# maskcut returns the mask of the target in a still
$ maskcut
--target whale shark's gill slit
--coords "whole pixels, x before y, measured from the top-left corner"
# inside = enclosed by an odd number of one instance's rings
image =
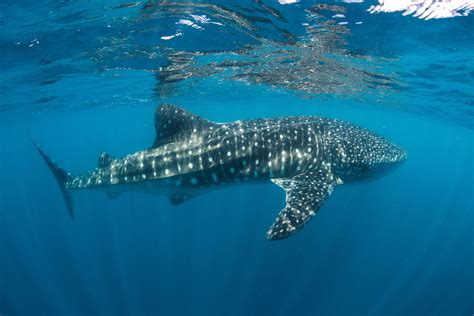
[[[70,174],[59,166],[53,162],[49,156],[45,154],[37,144],[33,141],[31,141],[40,154],[53,174],[58,184],[63,196],[66,205],[70,216],[74,222],[74,212],[72,199],[67,189],[66,188],[66,184],[74,178]]]

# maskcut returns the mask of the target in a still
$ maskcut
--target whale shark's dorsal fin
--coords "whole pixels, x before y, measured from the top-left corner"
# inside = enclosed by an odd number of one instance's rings
[[[101,168],[105,167],[110,165],[111,163],[115,158],[107,153],[105,152],[103,152],[99,154],[98,161],[98,167]]]
[[[272,181],[284,189],[286,193],[286,204],[285,209],[281,210],[274,222],[267,233],[267,239],[272,240],[276,240],[285,238],[295,233],[305,225],[311,218],[322,206],[333,190],[334,182],[334,177],[329,168],[323,166],[316,170],[307,172],[291,178],[287,178],[273,179]]]
[[[155,113],[155,122],[156,138],[152,146],[152,148],[172,142],[178,141],[182,138],[189,137],[194,133],[198,133],[204,129],[209,129],[209,127],[216,124],[192,113],[176,106],[168,104],[163,104],[158,107]]]

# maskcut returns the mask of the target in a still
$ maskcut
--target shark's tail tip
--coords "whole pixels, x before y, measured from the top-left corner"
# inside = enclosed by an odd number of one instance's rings
[[[66,184],[74,178],[68,172],[58,165],[47,155],[44,152],[40,147],[34,140],[30,138],[30,140],[37,150],[53,174],[58,184],[64,199],[67,208],[70,216],[73,222],[75,221],[73,203],[70,193],[67,189]]]

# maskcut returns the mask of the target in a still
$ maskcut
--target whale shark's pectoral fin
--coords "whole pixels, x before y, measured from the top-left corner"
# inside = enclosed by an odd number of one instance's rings
[[[272,240],[276,240],[285,238],[295,233],[305,225],[311,218],[322,206],[327,198],[332,193],[334,182],[334,178],[331,172],[325,168],[320,168],[322,169],[309,172],[290,178],[273,179],[272,181],[284,189],[286,193],[286,206],[279,214],[267,233],[267,239]]]

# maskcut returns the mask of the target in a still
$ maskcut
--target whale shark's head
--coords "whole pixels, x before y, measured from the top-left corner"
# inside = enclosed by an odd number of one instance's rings
[[[391,144],[390,149],[388,150],[390,158],[391,156],[392,158],[392,162],[395,163],[400,163],[406,161],[406,160],[408,156],[407,151],[403,148],[395,144]]]
[[[408,154],[407,156],[407,151],[403,148],[395,144],[389,143],[383,153],[384,159],[374,167],[374,175],[377,176],[385,175],[389,172],[394,170],[407,160]]]
[[[407,151],[402,147],[398,145],[393,143],[386,139],[377,135],[372,134],[367,144],[369,155],[369,161],[373,164],[399,164],[403,162],[407,159]]]
[[[378,179],[390,173],[402,165],[407,159],[407,151],[403,148],[386,140],[383,146],[379,149],[374,151],[374,155],[378,158],[371,164],[370,169],[371,170],[370,174],[366,175],[362,180],[370,181]]]
[[[375,134],[366,129],[348,124],[343,123],[335,126],[331,131],[329,142],[331,144],[332,152],[331,158],[332,164],[332,169],[336,175],[344,182],[372,177],[393,169],[403,163],[407,158],[407,153],[405,149],[391,142],[385,138]]]

